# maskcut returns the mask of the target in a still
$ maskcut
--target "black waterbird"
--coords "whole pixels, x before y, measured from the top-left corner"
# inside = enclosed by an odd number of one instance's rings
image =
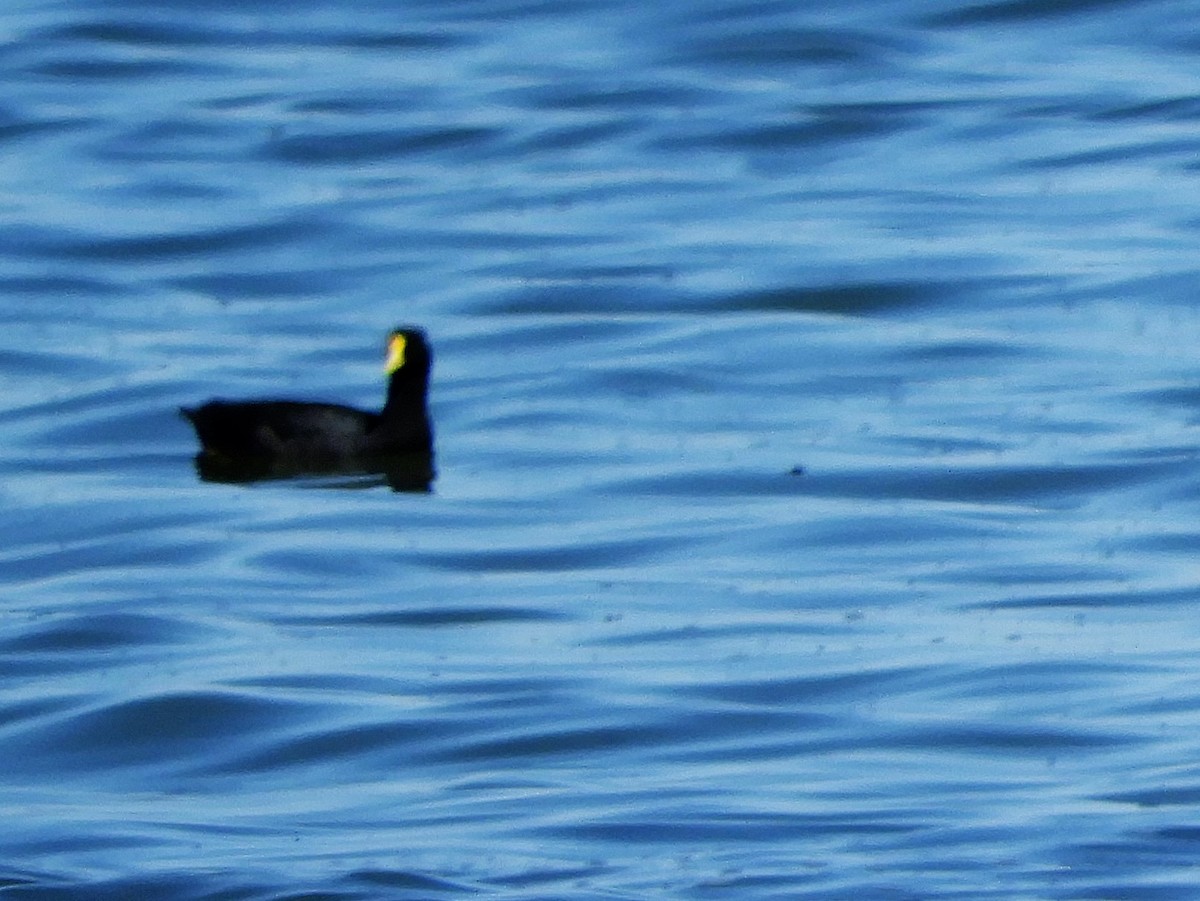
[[[393,330],[388,337],[385,371],[388,377],[387,396],[382,410],[375,412],[333,403],[270,399],[240,401],[212,400],[196,408],[181,407],[181,414],[191,422],[202,445],[195,462],[202,478],[213,481],[242,482],[307,475],[382,473],[396,490],[427,490],[432,477],[433,434],[426,405],[432,356],[425,334],[420,328],[404,327]]]

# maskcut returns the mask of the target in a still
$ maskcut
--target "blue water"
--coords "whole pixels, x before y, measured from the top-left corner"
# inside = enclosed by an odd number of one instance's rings
[[[1200,349],[1200,4],[1193,2],[706,2],[164,3],[19,1],[0,11],[0,473],[0,894],[15,899],[842,898],[1200,898]],[[403,322],[425,326],[437,353],[431,397],[439,471],[431,493],[398,493],[364,479],[316,478],[232,486],[197,479],[194,437],[175,410],[214,397],[282,396],[379,405],[383,336]]]

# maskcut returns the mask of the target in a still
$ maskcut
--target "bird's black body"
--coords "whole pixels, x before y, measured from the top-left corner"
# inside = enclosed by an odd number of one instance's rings
[[[181,413],[192,422],[203,449],[196,462],[202,471],[234,471],[244,474],[263,473],[262,478],[314,473],[382,471],[382,465],[397,458],[432,454],[432,432],[427,409],[428,384],[432,358],[424,333],[418,328],[400,328],[389,335],[388,386],[386,401],[380,412],[362,410],[339,404],[272,399],[241,401],[212,400],[196,408],[181,408]],[[247,477],[220,480],[245,481]]]

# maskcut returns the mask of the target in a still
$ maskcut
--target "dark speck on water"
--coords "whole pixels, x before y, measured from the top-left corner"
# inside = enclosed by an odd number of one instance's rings
[[[0,278],[3,497],[0,722],[0,892],[15,899],[844,898],[1186,898],[1195,895],[1200,483],[1200,354],[1197,350],[1196,8],[1178,0],[1057,3],[1014,0],[810,4],[723,0],[676,4],[466,2],[435,4],[61,4],[32,0],[4,8]],[[420,323],[438,357],[432,380],[385,413],[377,343],[397,322]],[[193,409],[211,398],[336,404]]]

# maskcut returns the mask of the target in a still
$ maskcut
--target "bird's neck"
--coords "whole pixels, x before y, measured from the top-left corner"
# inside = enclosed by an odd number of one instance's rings
[[[405,380],[393,379],[389,384],[384,409],[385,413],[389,411],[409,411],[413,413],[424,413],[426,408],[427,379],[414,378]]]

